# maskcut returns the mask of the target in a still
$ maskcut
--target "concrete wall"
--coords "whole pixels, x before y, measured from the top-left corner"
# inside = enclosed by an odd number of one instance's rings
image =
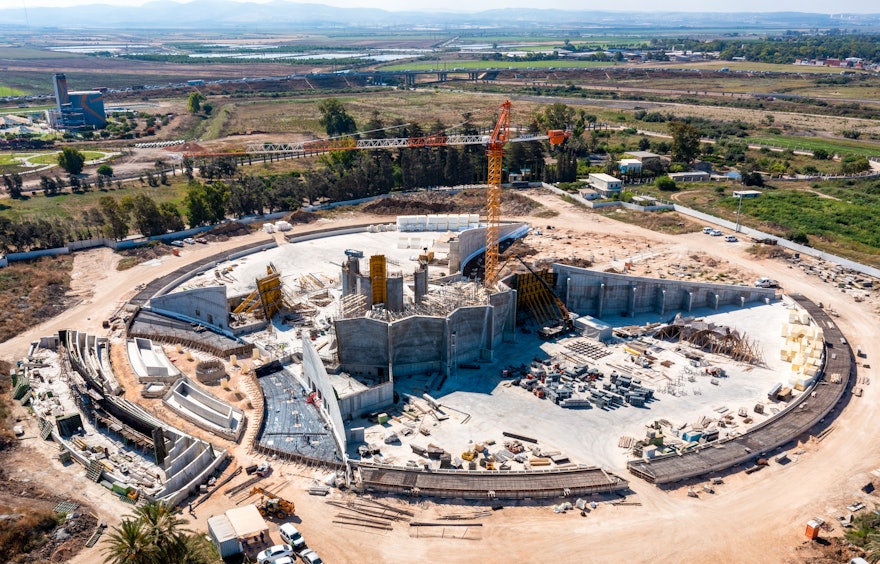
[[[556,289],[557,295],[563,298],[568,309],[579,314],[585,314],[599,318],[613,316],[631,316],[636,314],[653,313],[664,316],[681,311],[687,312],[700,307],[716,308],[727,305],[743,305],[775,298],[775,290],[751,287],[655,279],[600,272],[558,264],[553,264],[554,271],[558,274]]]
[[[357,394],[342,398],[338,400],[341,416],[345,420],[349,420],[371,412],[383,409],[387,407],[393,403],[393,382],[388,381],[363,391]]]
[[[403,297],[404,283],[403,277],[388,277],[386,280],[386,301],[385,306],[387,310],[392,311],[399,312],[404,310],[404,301]]]
[[[228,306],[225,286],[214,286],[216,287],[198,288],[155,297],[150,300],[150,308],[156,312],[182,316],[225,331],[229,331],[228,318]]]
[[[388,377],[389,357],[388,344],[388,335],[389,325],[381,321],[363,318],[339,319],[335,323],[340,363],[349,372],[362,372],[378,376],[377,370],[381,368],[383,377]]]
[[[510,291],[498,292],[490,295],[489,302],[493,309],[492,314],[492,339],[490,348],[495,349],[503,342],[514,342],[516,334],[516,290],[508,290]]]
[[[308,389],[313,392],[317,392],[321,399],[320,405],[322,413],[329,422],[340,453],[345,454],[347,445],[346,436],[340,406],[324,365],[309,339],[304,337],[302,341],[303,358],[302,363],[304,376]]]
[[[414,316],[390,323],[388,333],[388,346],[390,350],[390,355],[392,375],[397,376],[430,371],[440,371],[445,357],[444,353],[447,341],[446,322],[445,318],[439,317],[430,317]]]
[[[455,272],[461,271],[462,265],[466,264],[476,256],[485,251],[486,241],[486,229],[482,227],[463,231],[459,234],[457,245],[450,244],[449,265],[449,272]],[[499,241],[523,236],[528,232],[529,226],[524,223],[509,223],[500,225],[499,236]]]
[[[492,327],[493,323],[492,307],[488,306],[476,306],[457,309],[448,318],[449,364],[454,365],[459,363],[482,359],[491,360]]]

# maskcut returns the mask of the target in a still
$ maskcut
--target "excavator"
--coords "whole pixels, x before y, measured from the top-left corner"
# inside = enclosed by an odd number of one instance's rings
[[[262,496],[257,506],[258,511],[262,517],[273,516],[280,520],[285,519],[295,513],[295,504],[280,497],[260,487],[255,486],[251,491],[251,495],[259,494]]]

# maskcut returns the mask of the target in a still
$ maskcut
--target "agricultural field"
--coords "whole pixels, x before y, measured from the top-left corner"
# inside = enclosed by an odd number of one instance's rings
[[[876,226],[876,218],[880,212],[880,179],[863,179],[817,183],[770,181],[758,198],[743,200],[740,215],[740,223],[785,238],[805,236],[810,246],[873,266],[880,266],[880,240]],[[718,216],[735,222],[739,200],[732,196],[732,191],[743,188],[737,183],[688,183],[679,185],[676,192],[663,192],[650,185],[637,186],[634,190]]]

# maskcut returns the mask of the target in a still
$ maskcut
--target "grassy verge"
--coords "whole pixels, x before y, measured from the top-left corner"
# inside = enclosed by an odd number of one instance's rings
[[[42,154],[36,157],[29,159],[31,163],[40,164],[57,164],[60,151]],[[87,161],[98,159],[104,157],[107,153],[92,151],[81,151]]]
[[[514,60],[456,60],[452,61],[419,62],[401,63],[380,67],[385,71],[408,70],[420,71],[431,70],[439,70],[451,72],[456,68],[465,69],[485,69],[489,68],[502,69],[526,69],[531,68],[547,70],[554,69],[573,68],[609,67],[618,65],[612,62],[583,61],[571,60],[518,61]]]

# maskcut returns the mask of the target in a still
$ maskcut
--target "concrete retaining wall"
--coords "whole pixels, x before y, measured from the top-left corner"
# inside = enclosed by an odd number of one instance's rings
[[[654,279],[601,272],[554,263],[553,268],[558,275],[556,289],[558,295],[564,298],[567,308],[574,312],[599,318],[613,316],[630,316],[645,313],[656,313],[660,316],[666,316],[679,311],[688,312],[695,308],[705,307],[716,308],[727,305],[741,305],[775,299],[775,289]]]

